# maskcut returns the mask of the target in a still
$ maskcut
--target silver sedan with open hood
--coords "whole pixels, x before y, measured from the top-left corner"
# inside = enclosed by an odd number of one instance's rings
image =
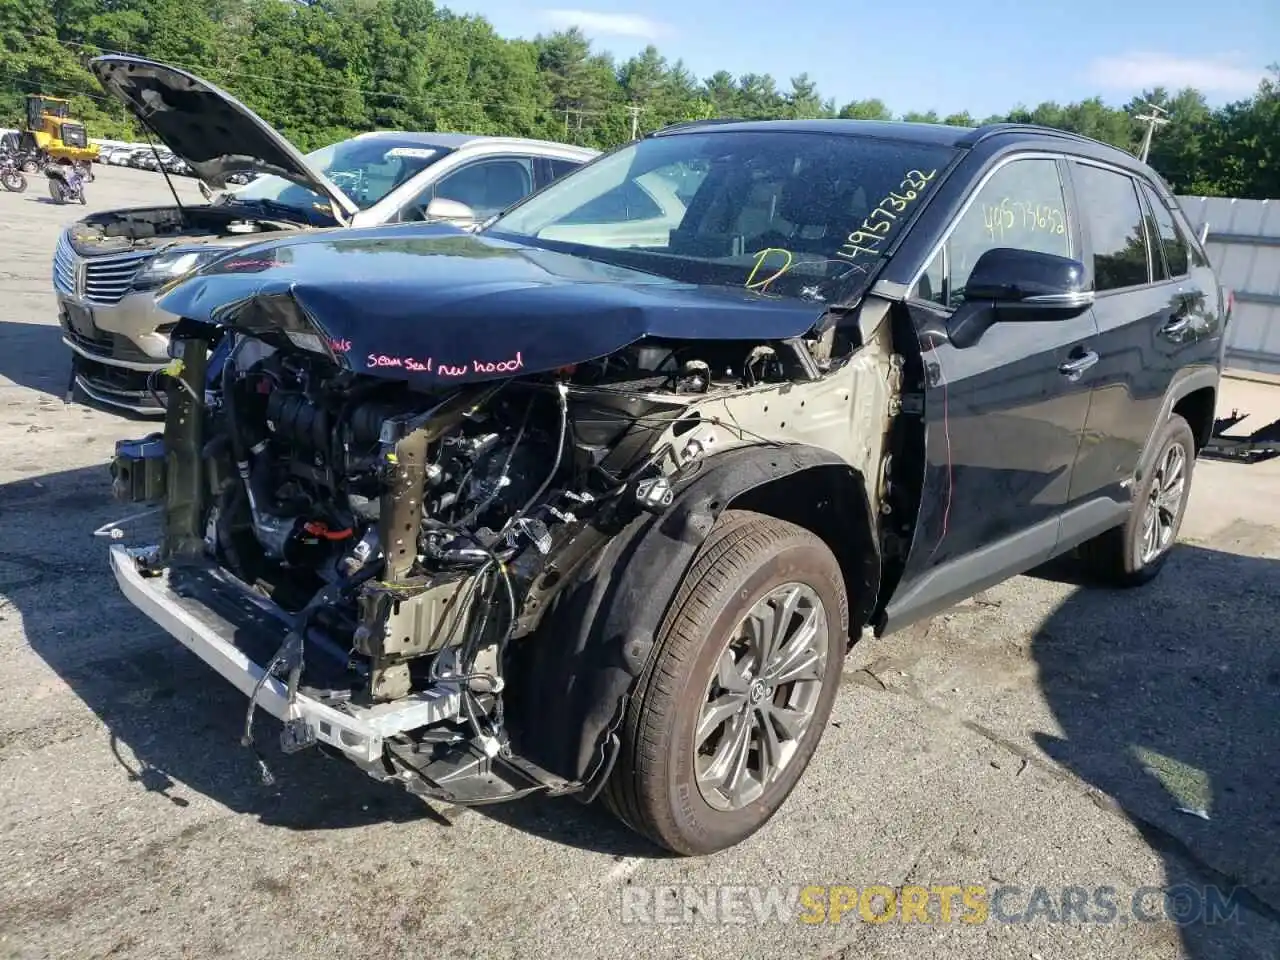
[[[156,289],[236,248],[283,232],[385,224],[433,219],[471,228],[597,155],[597,151],[548,141],[463,134],[384,131],[365,133],[304,154],[241,102],[209,82],[173,66],[129,56],[111,55],[94,59],[90,65],[103,87],[200,179],[207,203],[183,204],[170,181],[173,204],[94,213],[67,227],[57,241],[52,272],[64,341],[73,353],[69,391],[106,405],[145,414],[162,413],[161,371],[168,362],[169,333],[177,319],[156,307]],[[258,175],[250,184],[236,188],[232,180],[247,173]]]

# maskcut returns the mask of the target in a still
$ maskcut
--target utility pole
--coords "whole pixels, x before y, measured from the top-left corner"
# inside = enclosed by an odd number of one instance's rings
[[[1145,131],[1139,155],[1139,159],[1143,162],[1147,162],[1150,149],[1156,127],[1168,124],[1170,120],[1165,116],[1168,111],[1147,101],[1139,101],[1149,109],[1148,113],[1135,116],[1135,120],[1146,125]]]
[[[626,107],[631,117],[631,140],[638,140],[638,121],[642,108],[638,105],[633,104]]]

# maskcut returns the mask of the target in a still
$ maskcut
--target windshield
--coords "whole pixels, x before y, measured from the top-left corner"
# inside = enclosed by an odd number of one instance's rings
[[[422,145],[419,141],[386,137],[358,137],[329,145],[306,155],[308,164],[328,178],[362,210],[371,207],[396,188],[448,153],[448,149]],[[324,212],[330,208],[327,198],[305,187],[275,175],[266,175],[235,191],[233,199],[264,200],[306,210],[319,204]]]
[[[635,142],[559,180],[494,222],[486,232],[696,283],[733,285],[768,293],[822,300],[843,298],[856,289],[940,180],[955,151],[941,146],[840,134],[722,130],[655,137]]]

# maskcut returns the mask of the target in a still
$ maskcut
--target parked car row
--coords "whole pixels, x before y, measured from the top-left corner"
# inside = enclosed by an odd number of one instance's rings
[[[102,149],[99,154],[99,163],[115,166],[126,166],[144,170],[158,171],[162,168],[169,173],[176,175],[191,176],[192,172],[188,164],[167,148],[160,147],[153,150],[150,146],[110,146]]]

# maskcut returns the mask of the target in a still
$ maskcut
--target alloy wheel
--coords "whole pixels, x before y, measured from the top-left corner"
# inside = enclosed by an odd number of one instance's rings
[[[1141,540],[1141,560],[1143,565],[1148,565],[1170,546],[1175,536],[1186,490],[1187,458],[1182,444],[1172,443],[1163,456],[1153,478],[1144,512]]]
[[[738,810],[758,799],[782,774],[795,755],[817,709],[830,645],[826,610],[817,593],[807,585],[792,582],[777,587],[756,603],[731,633],[705,693],[694,735],[697,785],[706,804],[720,811]]]

